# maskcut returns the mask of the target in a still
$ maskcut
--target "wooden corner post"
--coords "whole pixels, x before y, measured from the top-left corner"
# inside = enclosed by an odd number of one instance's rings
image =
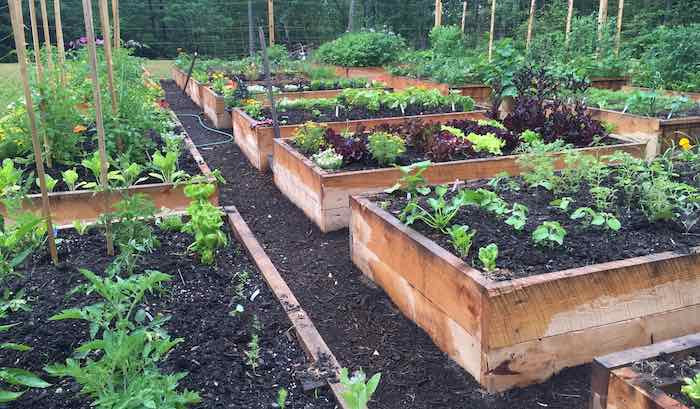
[[[464,1],[463,4],[462,14],[461,23],[461,31],[464,32],[465,32],[466,25],[467,5],[467,1]]]
[[[42,198],[42,215],[46,222],[48,242],[52,260],[54,264],[58,264],[58,258],[51,215],[50,206],[42,157],[41,148],[39,141],[36,117],[33,107],[33,103],[32,92],[30,87],[26,53],[26,42],[24,34],[24,20],[20,0],[8,0],[11,19],[22,83],[32,139],[32,144]]]
[[[102,106],[101,93],[98,68],[95,34],[93,25],[92,4],[91,0],[82,0],[85,27],[88,44],[89,59],[93,86],[93,91],[98,139],[98,145],[101,167],[100,183],[104,193],[104,213],[108,213],[110,209],[110,202],[108,174],[108,161],[106,152],[105,135]],[[114,255],[114,247],[111,235],[111,224],[108,217],[106,228],[107,252],[110,256]]]

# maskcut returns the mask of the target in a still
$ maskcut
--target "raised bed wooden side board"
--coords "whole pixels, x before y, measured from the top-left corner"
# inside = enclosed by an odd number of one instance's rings
[[[481,103],[485,103],[490,101],[492,90],[490,86],[483,84],[464,84],[466,85],[452,86],[451,85],[450,89],[459,91],[462,96],[467,96],[472,98],[477,102]]]
[[[184,89],[185,84],[187,76],[186,75],[183,71],[178,68],[173,66],[172,68],[171,66],[171,74],[176,84],[180,89]]]
[[[629,78],[625,77],[595,77],[590,80],[592,87],[597,88],[613,90],[620,90],[624,86],[629,83]]]
[[[52,219],[55,225],[72,224],[74,220],[89,221],[95,221],[104,211],[104,196],[108,194],[104,192],[95,192],[87,190],[80,190],[71,192],[55,192],[49,193],[49,197]],[[145,194],[153,201],[157,209],[168,209],[172,211],[183,211],[190,203],[190,199],[185,196],[184,191],[185,184],[158,183],[133,186],[129,188],[116,189],[109,194],[109,203],[111,207],[122,199],[123,194]],[[201,174],[210,178],[210,182],[216,185],[216,181],[213,177],[210,169],[195,146],[190,137],[186,135],[185,140],[186,150],[194,159],[197,163]],[[27,196],[23,203],[24,210],[40,214],[42,207],[41,194],[33,194]],[[219,202],[218,186],[216,191],[210,198],[210,202],[217,206]],[[11,219],[11,215],[7,215],[5,207],[0,204],[0,211]],[[177,117],[172,116],[177,122]]]
[[[233,126],[235,141],[254,167],[264,172],[271,167],[268,157],[273,155],[273,146],[274,132],[272,127],[261,123],[253,119],[240,109],[236,108],[232,112]],[[483,111],[473,111],[471,112],[463,112],[440,114],[360,120],[356,120],[341,122],[329,122],[323,123],[338,132],[348,129],[353,131],[362,126],[370,129],[381,124],[399,124],[418,119],[425,123],[446,122],[453,120],[470,119],[481,119],[485,118]],[[286,125],[280,127],[280,138],[291,138],[300,125]]]
[[[349,67],[329,65],[334,71],[336,76],[347,78],[364,78],[370,80],[382,81],[383,82],[388,83],[391,77],[391,76],[383,67]]]
[[[685,92],[666,90],[661,90],[662,93],[667,96],[683,96],[687,97],[691,100],[698,102],[700,102],[700,92]],[[655,90],[649,88],[633,86],[626,85],[622,87],[622,91],[638,91],[651,92]]]
[[[225,97],[216,93],[210,86],[202,86],[201,89],[202,103],[201,107],[203,110],[205,115],[217,129],[228,129],[232,128],[231,114],[226,109],[226,104]]]
[[[650,345],[627,350],[596,358],[593,362],[591,376],[591,398],[590,409],[690,409],[668,395],[665,391],[672,390],[678,390],[680,385],[673,381],[662,385],[652,385],[647,377],[637,371],[634,364],[640,361],[657,358],[663,355],[681,357],[700,352],[700,334],[696,333]]]
[[[347,227],[350,220],[349,196],[357,194],[376,193],[392,187],[401,176],[399,171],[395,168],[355,171],[343,171],[331,172],[323,170],[283,140],[274,140],[274,151],[273,172],[276,186],[324,232],[329,232]],[[517,163],[518,155],[512,155],[490,158],[465,160],[432,164],[423,176],[432,184],[452,183],[456,180],[468,180],[490,178],[501,172],[506,171],[511,175],[517,175],[521,172]],[[617,151],[625,151],[642,158],[645,148],[644,143],[624,143],[617,145],[580,149],[581,152],[597,156],[605,156]],[[557,165],[560,169],[564,164],[560,160]]]
[[[652,158],[674,145],[683,137],[687,137],[692,140],[694,145],[700,143],[700,117],[693,117],[670,119],[666,120],[657,118],[647,117],[598,108],[587,108],[594,119],[616,125],[615,133],[644,142],[648,142],[647,158]]]
[[[401,311],[429,334],[435,343],[491,393],[544,381],[562,369],[591,361],[598,356],[700,331],[700,263],[699,248],[691,249],[691,255],[667,252],[500,282],[493,282],[448,251],[407,226],[365,197],[352,196],[350,228],[351,256],[354,263],[364,274],[382,287]]]

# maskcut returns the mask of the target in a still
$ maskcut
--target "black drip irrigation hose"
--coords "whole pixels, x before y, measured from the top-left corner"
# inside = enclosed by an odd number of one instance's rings
[[[198,119],[200,125],[205,129],[211,132],[213,132],[227,136],[226,140],[194,145],[198,148],[203,148],[205,147],[221,145],[229,143],[233,141],[233,135],[207,126],[203,121],[200,115],[176,113],[177,117],[194,117]]]

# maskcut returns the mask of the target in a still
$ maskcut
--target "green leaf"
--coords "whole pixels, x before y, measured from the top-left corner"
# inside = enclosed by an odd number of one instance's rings
[[[33,349],[32,347],[23,344],[9,343],[2,343],[4,344],[0,344],[0,349],[13,350],[23,352],[29,351]]]
[[[615,231],[619,231],[621,227],[621,225],[620,221],[616,218],[610,218],[607,220],[607,224],[609,228]]]
[[[24,390],[23,392],[14,392],[0,389],[0,403],[5,403],[10,402],[16,400],[24,394]]]
[[[0,325],[0,332],[5,332],[14,327],[18,325],[20,325],[20,323],[14,323],[16,324]]]
[[[26,386],[36,388],[45,388],[51,386],[51,384],[46,382],[34,374],[26,370],[17,368],[0,368],[0,378],[9,384]]]

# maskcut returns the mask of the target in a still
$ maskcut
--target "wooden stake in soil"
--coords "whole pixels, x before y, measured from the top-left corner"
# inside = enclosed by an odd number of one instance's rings
[[[112,0],[112,18],[114,26],[114,48],[119,49],[121,45],[120,21],[119,0]]]
[[[42,24],[44,36],[45,46],[47,54],[47,59],[49,71],[53,72],[53,58],[51,41],[50,34],[50,22],[48,18],[48,14],[47,9],[46,0],[40,0],[40,7],[42,18]]]
[[[615,55],[619,55],[620,48],[621,42],[621,33],[623,17],[624,5],[624,0],[619,0],[618,14],[617,21],[617,25],[615,51]]]
[[[528,25],[526,44],[526,49],[529,49],[531,42],[532,37],[534,20],[535,16],[536,0],[531,0],[530,13]]]
[[[575,0],[568,0],[568,10],[566,24],[565,40],[565,44],[568,45],[570,36],[572,19],[573,15],[573,7],[574,3],[572,2]]]
[[[37,22],[35,4],[35,0],[29,0],[30,19],[32,32],[35,62],[36,67],[37,83],[43,85],[44,83],[44,71],[43,62],[41,56],[41,47],[39,39]],[[41,130],[47,165],[50,169],[52,166],[50,145],[46,129]],[[43,88],[40,88],[41,98],[39,105],[41,122],[45,122],[46,108],[44,98]]]
[[[269,38],[269,42],[270,46],[275,45],[275,32],[274,9],[274,0],[268,0],[268,22]]]
[[[22,13],[20,0],[10,0],[8,1],[19,66],[21,75],[31,134],[35,161],[39,182],[42,200],[42,214],[46,222],[49,247],[52,260],[54,264],[58,264],[58,259],[55,240],[46,180],[38,134],[37,124],[33,106],[32,94],[29,82],[29,77],[27,68],[26,47],[26,41],[24,35],[24,19]]]
[[[108,164],[106,151],[105,136],[102,107],[101,94],[98,71],[97,55],[93,23],[92,6],[91,0],[82,0],[85,28],[88,42],[87,44],[88,48],[93,86],[93,91],[98,139],[98,144],[101,167],[100,183],[101,183],[104,195],[104,213],[109,213],[109,197]],[[107,251],[108,255],[114,255],[114,247],[111,235],[111,224],[108,217],[106,227]]]
[[[608,0],[600,0],[599,10],[598,17],[598,29],[597,32],[598,44],[597,46],[599,52],[603,36],[603,32],[607,23]]]
[[[116,118],[118,113],[118,109],[116,93],[114,85],[114,77],[112,53],[110,41],[111,37],[110,32],[109,14],[107,0],[99,0],[99,7],[102,30],[103,38],[103,44],[108,74],[108,84],[111,97],[112,113]]]
[[[467,7],[467,1],[464,1],[463,4],[462,16],[461,23],[461,31],[464,32],[465,32],[466,19]]]
[[[493,43],[494,37],[495,23],[496,1],[497,0],[492,0],[491,18],[490,23],[490,31],[488,51],[489,62],[493,61],[492,60]]]
[[[255,39],[254,32],[253,17],[253,13],[252,0],[248,0],[248,23],[249,45],[249,53],[250,57],[254,57],[255,51]]]
[[[273,122],[274,138],[279,139],[280,137],[280,131],[275,101],[273,93],[269,59],[267,49],[265,42],[264,32],[262,28],[263,27],[259,27],[259,36],[263,58],[264,67],[266,80],[266,84],[270,106]]]
[[[57,50],[59,67],[63,67],[65,64],[65,47],[62,29],[62,25],[61,10],[60,0],[54,0],[54,8],[56,29]],[[63,70],[61,70],[61,80],[63,84],[65,77]]]

